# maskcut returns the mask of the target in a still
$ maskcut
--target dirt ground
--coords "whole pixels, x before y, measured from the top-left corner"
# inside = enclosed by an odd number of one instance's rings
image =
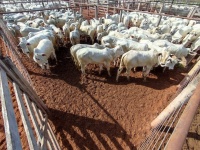
[[[29,72],[35,88],[39,96],[46,104],[50,110],[51,114],[49,117],[56,137],[62,150],[69,149],[92,149],[127,149],[136,149],[139,145],[148,135],[151,121],[168,105],[173,95],[176,91],[176,87],[184,77],[185,74],[189,71],[190,67],[186,69],[177,67],[173,71],[167,70],[163,73],[161,68],[157,68],[151,72],[147,79],[147,82],[143,82],[141,69],[139,67],[136,73],[131,73],[131,80],[127,81],[124,73],[120,76],[118,84],[115,80],[117,70],[118,69],[112,66],[111,71],[112,77],[108,76],[105,69],[100,76],[98,73],[98,68],[92,65],[89,66],[87,72],[87,76],[82,85],[81,82],[81,73],[75,66],[72,60],[70,59],[69,48],[62,48],[56,52],[58,60],[58,64],[56,65],[54,60],[50,62],[51,65],[50,70],[43,70],[34,62],[25,56],[22,57],[22,61]],[[184,147],[186,149],[193,149],[195,150],[200,148],[199,139],[200,129],[199,125],[200,117],[196,116],[196,125],[193,125],[191,131],[188,136],[187,143]],[[5,142],[5,137],[0,139],[0,145]],[[0,133],[2,136],[3,132],[2,128],[1,128]],[[3,126],[1,118],[0,118],[1,126]]]
[[[148,78],[148,82],[143,82],[140,70],[131,75],[131,81],[127,81],[125,75],[120,76],[118,84],[115,80],[117,68],[112,67],[111,71],[112,77],[108,77],[106,70],[100,76],[98,73],[98,68],[96,68],[92,65],[90,65],[87,71],[88,75],[83,84],[80,83],[81,75],[80,71],[76,69],[73,62],[70,57],[69,48],[67,50],[63,48],[57,51],[58,63],[56,66],[54,60],[51,64],[51,67],[49,71],[43,71],[37,64],[25,57],[24,57],[23,61],[30,74],[37,92],[47,105],[49,107],[52,114],[50,118],[53,123],[55,132],[61,146],[61,149],[135,149],[147,135],[150,128],[150,123],[164,107],[169,103],[170,97],[175,93],[176,85],[183,79],[184,73],[188,71],[177,67],[173,72],[168,70],[163,74],[161,68],[154,69]]]

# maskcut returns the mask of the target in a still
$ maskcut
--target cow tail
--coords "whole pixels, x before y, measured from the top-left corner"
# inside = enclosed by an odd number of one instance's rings
[[[125,66],[124,63],[124,57],[128,54],[123,54],[120,61],[120,64],[119,68],[123,68]]]

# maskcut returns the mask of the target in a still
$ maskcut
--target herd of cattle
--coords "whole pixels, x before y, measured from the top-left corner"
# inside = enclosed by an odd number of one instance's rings
[[[71,44],[70,51],[72,58],[77,66],[81,68],[82,73],[85,74],[85,67],[90,63],[99,65],[100,69],[99,74],[104,66],[107,70],[110,77],[111,76],[110,71],[111,62],[114,62],[114,66],[119,67],[116,80],[118,81],[119,76],[124,67],[126,68],[127,77],[129,80],[129,74],[132,68],[143,67],[143,76],[145,80],[150,71],[153,67],[159,66],[166,68],[173,69],[175,64],[182,62],[182,64],[186,64],[186,60],[185,58],[188,54],[193,55],[200,49],[200,24],[196,21],[172,17],[162,16],[161,21],[158,15],[154,15],[136,12],[122,12],[122,17],[118,14],[111,15],[107,14],[103,17],[98,19],[92,19],[88,20],[84,19],[82,15],[77,12],[63,9],[61,10],[46,10],[42,12],[29,13],[9,14],[3,15],[3,19],[6,23],[8,28],[13,34],[14,36],[19,38],[19,46],[26,55],[44,69],[49,69],[48,59],[51,57],[57,60],[56,53],[60,46],[69,47]],[[93,44],[79,44],[86,41]],[[89,37],[91,41],[87,41]],[[160,22],[158,26],[159,19]]]

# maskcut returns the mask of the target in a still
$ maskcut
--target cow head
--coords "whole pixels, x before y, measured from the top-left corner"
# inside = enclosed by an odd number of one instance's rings
[[[19,42],[18,47],[20,47],[21,48],[23,53],[27,55],[29,57],[30,57],[29,52],[30,52],[28,48],[30,46],[30,42],[29,44],[25,38],[21,38],[20,40],[20,44]]]
[[[34,48],[34,53],[33,60],[40,66],[41,66],[42,69],[45,69],[45,65],[47,69],[49,69],[49,65],[48,60],[46,56],[46,54],[42,53],[37,53],[40,51],[36,48]]]
[[[166,61],[164,66],[161,67],[168,67],[169,70],[173,70],[175,65],[181,61],[182,60],[180,60],[176,57],[174,55],[170,55]]]

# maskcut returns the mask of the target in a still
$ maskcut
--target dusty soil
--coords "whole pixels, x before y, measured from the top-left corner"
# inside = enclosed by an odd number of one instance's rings
[[[51,65],[50,70],[43,70],[35,63],[24,55],[23,54],[22,61],[29,72],[35,88],[39,96],[46,104],[50,110],[51,114],[49,117],[55,134],[58,140],[62,150],[67,149],[127,149],[136,149],[148,134],[151,121],[167,106],[176,90],[176,87],[184,77],[185,74],[189,71],[190,67],[186,69],[177,67],[172,71],[166,70],[163,74],[161,68],[157,68],[151,72],[147,79],[147,82],[143,82],[141,69],[139,67],[136,73],[131,73],[131,80],[127,81],[125,74],[121,75],[117,84],[115,80],[117,68],[112,67],[111,70],[112,77],[108,76],[106,71],[104,70],[100,76],[98,73],[98,68],[92,65],[89,66],[87,72],[88,75],[83,84],[80,82],[81,78],[81,72],[75,67],[73,62],[70,57],[69,51],[69,47],[65,48],[60,48],[60,50],[56,52],[58,60],[59,60],[57,66],[54,61],[49,62]],[[198,116],[196,124],[192,126],[191,132],[189,132],[187,143],[183,148],[190,149],[199,149],[199,118]],[[5,138],[2,127],[0,131],[1,136],[0,144],[3,148],[5,145]],[[1,118],[0,119],[0,126],[3,126]],[[23,128],[23,124],[18,128]]]
[[[36,63],[26,57],[23,57],[23,61],[30,74],[37,92],[40,97],[47,105],[50,109],[51,113],[51,118],[57,138],[62,149],[135,149],[147,135],[150,128],[150,123],[159,112],[167,106],[171,97],[176,92],[176,85],[183,79],[184,75],[189,70],[185,69],[177,68],[173,71],[168,70],[163,74],[161,68],[157,68],[153,70],[148,78],[148,82],[143,82],[140,67],[137,72],[131,75],[131,81],[127,81],[124,73],[120,78],[117,84],[115,80],[117,68],[111,67],[112,78],[108,76],[106,71],[103,71],[101,75],[98,74],[98,69],[92,65],[89,66],[87,72],[88,74],[86,79],[84,79],[84,84],[81,84],[81,72],[75,67],[73,62],[70,57],[69,48],[62,48],[56,52],[59,61],[57,65],[52,60],[50,71],[43,71]]]

